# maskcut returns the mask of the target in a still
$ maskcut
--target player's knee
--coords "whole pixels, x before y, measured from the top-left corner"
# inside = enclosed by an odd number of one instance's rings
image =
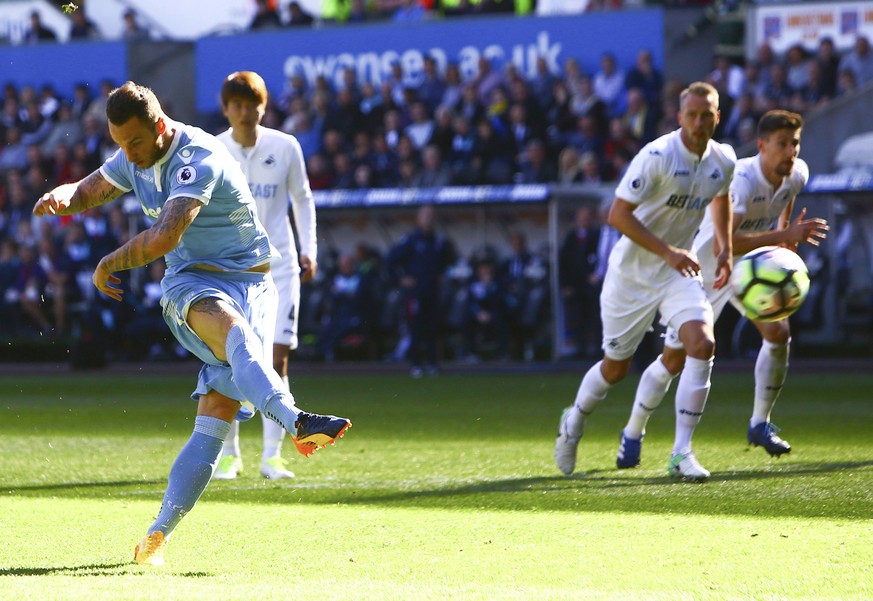
[[[621,360],[620,361],[607,358],[604,358],[601,364],[601,373],[604,379],[610,384],[614,384],[623,379],[629,371],[631,363],[631,359]]]
[[[685,345],[687,355],[694,358],[701,359],[709,359],[714,356],[715,346],[715,342],[713,338],[709,336],[701,335],[702,336],[695,337]]]
[[[198,415],[203,415],[217,418],[229,422],[233,421],[240,407],[240,403],[214,390],[208,392],[200,396],[198,404]]]
[[[761,330],[762,338],[773,345],[785,346],[790,340],[790,328],[787,320],[779,320],[781,321],[767,323]]]
[[[686,356],[684,350],[680,349],[672,349],[666,346],[661,357],[661,361],[668,372],[674,376],[681,372],[684,366]]]

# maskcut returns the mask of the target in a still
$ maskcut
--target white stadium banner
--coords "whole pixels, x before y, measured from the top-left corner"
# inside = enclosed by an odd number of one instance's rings
[[[873,41],[873,2],[868,1],[844,2],[801,2],[789,4],[765,4],[752,8],[749,12],[747,18],[746,57],[754,57],[760,44],[767,42],[777,54],[783,54],[791,47],[800,43],[808,50],[814,50],[822,37],[830,37],[834,42],[837,49],[842,52],[852,47],[858,34],[865,35]]]

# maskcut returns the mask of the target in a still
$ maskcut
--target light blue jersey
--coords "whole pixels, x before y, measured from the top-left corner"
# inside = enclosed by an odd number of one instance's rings
[[[100,173],[112,185],[126,192],[133,191],[147,215],[157,218],[167,201],[180,197],[196,198],[203,203],[203,207],[184,234],[179,245],[166,255],[168,276],[196,264],[205,264],[227,271],[244,271],[269,262],[274,254],[265,230],[256,217],[254,201],[244,174],[225,146],[213,136],[198,128],[167,119],[167,125],[176,132],[168,152],[150,168],[142,169],[127,160],[120,149],[101,166]]]

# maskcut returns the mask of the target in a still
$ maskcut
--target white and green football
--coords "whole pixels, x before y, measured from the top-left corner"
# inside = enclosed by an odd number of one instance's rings
[[[733,293],[746,311],[747,318],[769,322],[786,318],[798,310],[806,298],[809,291],[810,281],[807,267],[799,255],[785,247],[767,246],[753,250],[735,262],[730,280],[730,285]]]

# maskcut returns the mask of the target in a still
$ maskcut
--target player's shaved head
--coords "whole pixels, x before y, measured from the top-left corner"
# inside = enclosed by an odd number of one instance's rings
[[[226,106],[232,98],[236,98],[253,101],[259,104],[264,104],[267,102],[268,94],[265,82],[259,74],[251,71],[240,71],[233,73],[226,77],[222,85],[221,94],[221,98],[222,104]]]
[[[109,122],[115,125],[122,125],[132,118],[136,118],[149,125],[154,127],[158,120],[163,114],[159,101],[152,90],[144,86],[128,81],[121,86],[111,91],[107,99],[106,114]]]

